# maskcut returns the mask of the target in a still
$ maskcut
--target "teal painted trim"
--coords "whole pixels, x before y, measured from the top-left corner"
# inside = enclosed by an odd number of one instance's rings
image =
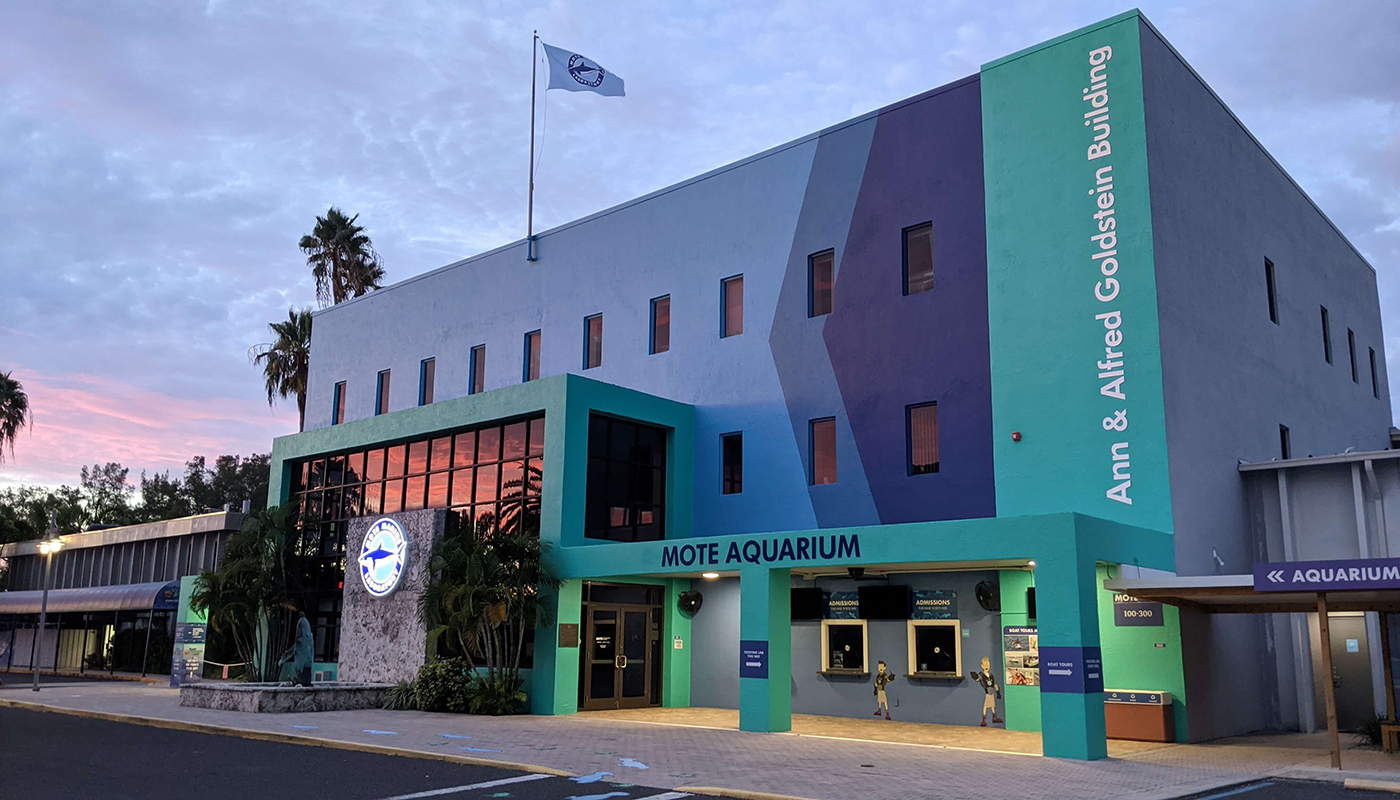
[[[1037,623],[1039,646],[1042,652],[1048,647],[1099,647],[1101,642],[1097,603],[1098,590],[1095,558],[1084,539],[1077,539],[1075,548],[1062,549],[1042,559],[1036,559]],[[1107,758],[1103,691],[1077,694],[1040,691],[1042,752],[1048,756],[1090,760]]]
[[[564,580],[557,590],[542,590],[552,613],[550,625],[536,627],[534,665],[529,683],[531,713],[543,715],[574,714],[578,709],[579,673],[580,656],[584,635],[581,616],[581,602],[582,580]],[[580,647],[558,647],[560,624],[580,625]]]
[[[323,680],[333,682],[338,680],[338,662],[313,662],[312,668],[313,674],[320,671],[323,675]]]
[[[662,707],[691,707],[691,687],[692,619],[680,611],[677,599],[680,594],[692,588],[692,581],[688,579],[673,579],[666,581],[667,593],[663,600],[663,616],[665,621],[662,634],[663,672]],[[678,636],[681,643],[681,649],[676,649],[674,645]]]
[[[195,613],[190,607],[190,601],[194,587],[194,583],[198,576],[192,575],[180,577],[180,592],[178,600],[176,622],[207,622],[206,615],[201,613]]]
[[[1006,730],[1041,732],[1040,688],[1032,686],[1012,686],[1006,680],[1004,654],[999,650],[995,657],[1002,660],[992,666],[1001,679],[1003,689]],[[1023,570],[1001,570],[999,576],[1001,606],[1000,625],[1005,626],[1026,626],[1035,624],[1035,620],[1029,616],[1026,590],[1035,585],[1035,572]]]
[[[1051,734],[1042,733],[1042,751],[1044,756],[1083,760],[1099,760],[1107,757],[1103,693],[1079,694],[1041,692],[1043,730]]]
[[[1038,44],[1032,46],[983,64],[981,70],[986,71],[1034,54],[1084,35],[1097,31],[1128,19],[1146,19],[1138,9],[1134,8],[1129,10]]]
[[[1163,605],[1163,626],[1116,626],[1114,619],[1114,592],[1101,588],[1105,579],[1122,577],[1122,566],[1113,564],[1099,566],[1097,575],[1099,628],[1101,633],[1105,688],[1171,692],[1177,743],[1189,741],[1186,686],[1184,676],[1179,609],[1170,605]],[[1130,567],[1127,577],[1133,574]]]
[[[781,732],[791,730],[792,699],[791,694],[791,615],[790,608],[791,570],[746,565],[740,575],[740,640],[766,641],[768,649],[768,678],[740,677],[740,730],[760,732]]]

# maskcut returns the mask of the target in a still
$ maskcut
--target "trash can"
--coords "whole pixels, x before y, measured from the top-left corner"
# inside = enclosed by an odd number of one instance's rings
[[[1151,742],[1175,742],[1173,706],[1170,693],[1160,691],[1120,690],[1104,689],[1104,703],[1107,738]]]

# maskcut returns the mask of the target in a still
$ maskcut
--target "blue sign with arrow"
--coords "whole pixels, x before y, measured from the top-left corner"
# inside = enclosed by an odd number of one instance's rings
[[[1383,559],[1368,559],[1258,563],[1254,564],[1253,587],[1256,592],[1358,590],[1400,588],[1400,559],[1387,558]]]

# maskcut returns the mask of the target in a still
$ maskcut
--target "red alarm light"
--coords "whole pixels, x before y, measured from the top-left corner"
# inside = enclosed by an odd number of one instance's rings
[[[1021,441],[1022,435],[1019,431],[1014,431],[1011,436],[1013,442],[1017,442]]]

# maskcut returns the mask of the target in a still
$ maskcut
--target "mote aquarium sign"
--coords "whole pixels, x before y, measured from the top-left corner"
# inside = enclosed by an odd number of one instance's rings
[[[825,535],[761,538],[730,542],[726,549],[720,541],[667,546],[662,549],[661,567],[731,565],[744,563],[761,564],[801,561],[859,558],[861,554],[858,535]]]

